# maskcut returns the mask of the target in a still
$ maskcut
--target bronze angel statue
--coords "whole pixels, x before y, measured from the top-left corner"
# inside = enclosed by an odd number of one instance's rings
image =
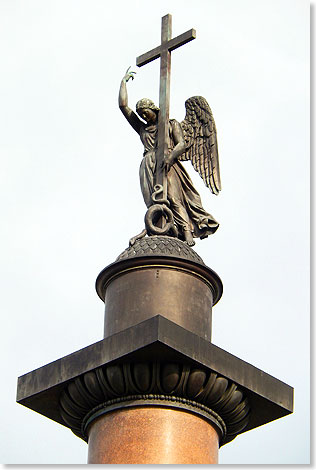
[[[187,160],[191,160],[193,167],[199,174],[208,188],[217,195],[221,189],[218,155],[216,128],[211,110],[207,102],[203,97],[195,96],[185,101],[186,113],[185,119],[180,123],[174,119],[169,119],[169,131],[168,154],[164,159],[163,165],[166,172],[167,187],[165,203],[168,207],[173,217],[172,223],[173,235],[184,241],[191,247],[195,244],[193,238],[205,238],[216,231],[219,225],[212,215],[205,211],[202,205],[201,199],[185,169],[180,162]],[[158,119],[159,109],[149,98],[143,98],[136,103],[136,114],[128,105],[128,97],[126,84],[130,78],[134,79],[134,73],[128,69],[121,82],[119,94],[119,107],[123,114],[135,131],[139,134],[144,150],[139,172],[141,189],[146,206],[149,210],[156,204],[155,193],[155,183]],[[150,234],[146,223],[146,229],[130,240],[131,246],[137,239]]]

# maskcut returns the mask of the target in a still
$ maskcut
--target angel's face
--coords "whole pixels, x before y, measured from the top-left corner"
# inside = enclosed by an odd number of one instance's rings
[[[143,119],[148,123],[152,123],[156,122],[157,118],[156,112],[153,110],[149,108],[144,108],[140,110],[139,109],[139,114],[142,119]]]

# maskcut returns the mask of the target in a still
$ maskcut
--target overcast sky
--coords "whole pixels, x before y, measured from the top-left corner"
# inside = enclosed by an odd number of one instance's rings
[[[129,238],[142,230],[145,211],[138,180],[138,170],[142,154],[141,142],[118,109],[117,98],[120,81],[128,65],[137,71],[136,79],[128,84],[130,104],[133,108],[139,98],[148,97],[158,102],[159,61],[136,70],[135,57],[160,44],[161,17],[168,13],[173,14],[173,36],[195,27],[197,39],[172,53],[171,104],[170,116],[181,121],[185,115],[184,102],[189,96],[202,95],[209,101],[216,122],[223,189],[219,196],[212,195],[192,168],[186,165],[208,211],[220,222],[220,230],[206,240],[196,242],[195,249],[205,262],[220,275],[224,285],[223,297],[213,310],[213,343],[295,388],[295,413],[239,436],[219,451],[221,464],[309,464],[309,2],[302,0],[216,0],[130,1],[108,2],[104,0],[0,0],[0,67],[1,239],[2,384],[1,391],[1,462],[13,464],[82,464],[87,460],[87,445],[66,428],[14,402],[17,377],[102,339],[103,327],[103,304],[93,289],[96,275],[127,247]]]

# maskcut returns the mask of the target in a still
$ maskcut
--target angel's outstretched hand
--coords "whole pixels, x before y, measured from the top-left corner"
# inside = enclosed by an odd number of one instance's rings
[[[131,66],[130,68],[129,66],[122,80],[126,83],[131,79],[133,80],[134,79],[134,75],[137,73],[133,71],[130,71]]]

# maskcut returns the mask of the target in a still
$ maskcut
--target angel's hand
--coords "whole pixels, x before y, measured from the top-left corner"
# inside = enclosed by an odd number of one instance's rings
[[[166,158],[165,156],[162,166],[165,170],[166,169],[167,174],[174,163],[175,160],[174,159],[172,155],[173,154],[169,154]]]
[[[134,75],[137,73],[133,71],[130,71],[130,68],[132,67],[129,67],[126,72],[122,80],[123,81],[126,83],[131,79],[133,80],[134,79]]]

